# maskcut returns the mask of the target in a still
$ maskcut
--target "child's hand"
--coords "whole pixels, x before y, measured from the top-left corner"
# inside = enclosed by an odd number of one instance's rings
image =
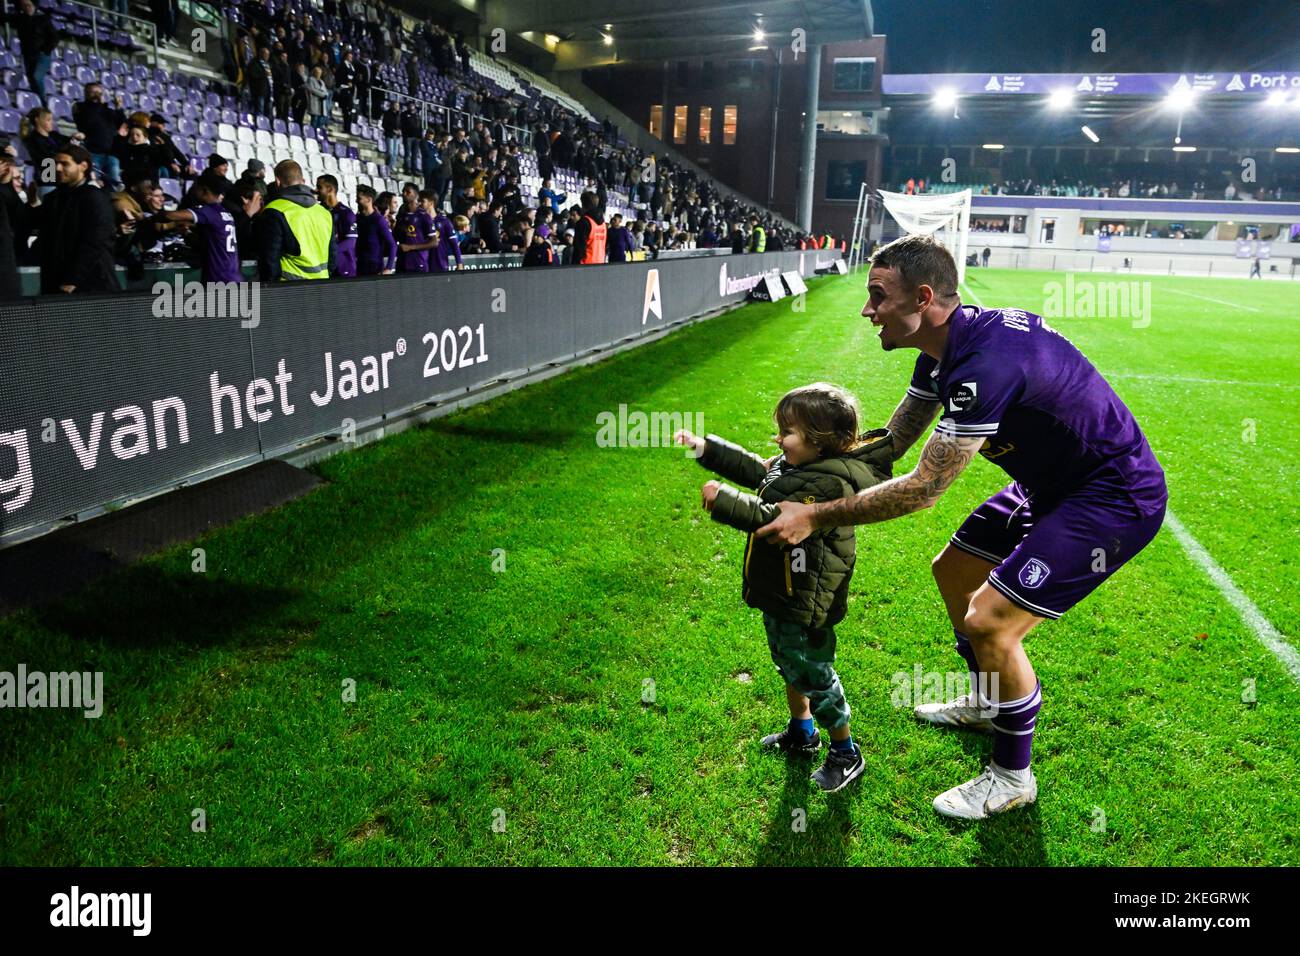
[[[714,506],[717,494],[721,483],[716,480],[712,480],[705,482],[701,489],[702,501],[702,505],[705,510],[711,512]]]
[[[691,449],[697,456],[702,453],[705,446],[705,440],[695,435],[690,430],[679,430],[674,435],[675,442]]]

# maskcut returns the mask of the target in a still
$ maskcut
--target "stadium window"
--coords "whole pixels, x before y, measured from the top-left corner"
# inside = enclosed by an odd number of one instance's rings
[[[688,106],[684,105],[679,105],[674,107],[673,132],[673,142],[677,144],[683,144],[686,142],[688,130]]]
[[[724,106],[723,125],[723,145],[734,145],[736,141],[738,118],[737,106],[733,105]]]
[[[875,57],[862,57],[860,58],[836,58],[833,63],[833,90],[848,92],[867,92],[874,89],[875,67]]]
[[[663,104],[652,105],[650,109],[649,130],[651,135],[662,140],[663,138]]]
[[[764,71],[763,61],[751,59],[728,60],[726,80],[727,86],[734,89],[748,91],[756,89],[761,82]]]
[[[828,161],[825,188],[825,199],[830,200],[858,200],[860,192],[860,187],[867,177],[867,163],[863,161]]]
[[[698,142],[702,145],[711,145],[712,108],[708,106],[700,106],[699,113]]]

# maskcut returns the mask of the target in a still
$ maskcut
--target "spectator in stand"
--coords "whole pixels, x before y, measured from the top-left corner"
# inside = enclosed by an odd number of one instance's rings
[[[353,277],[357,276],[356,249],[358,232],[356,214],[339,199],[337,178],[332,175],[327,174],[317,177],[317,196],[322,204],[330,211],[333,221],[333,236],[337,251],[337,264],[331,272],[331,277]]]
[[[271,63],[275,117],[287,122],[292,104],[293,84],[293,71],[288,59],[287,50],[279,49],[274,56]]]
[[[126,118],[119,105],[111,107],[104,102],[104,88],[99,82],[91,82],[84,87],[84,99],[73,106],[73,122],[84,137],[84,145],[90,154],[94,167],[100,169],[109,187],[120,184],[121,178],[119,161],[117,155],[126,136]]]
[[[54,117],[50,110],[38,106],[27,114],[20,125],[20,138],[27,149],[31,164],[35,167],[38,193],[42,198],[56,188],[55,169],[56,165],[55,158],[58,153],[72,143],[80,143],[85,137],[80,132],[70,139],[55,128]]]
[[[356,255],[357,259],[357,275],[362,276],[393,274],[396,265],[397,246],[387,219],[376,207],[376,195],[373,188],[364,184],[357,186],[356,194],[357,208],[356,222],[357,230]]]
[[[420,168],[424,183],[426,189],[433,192],[437,198],[436,205],[441,209],[441,190],[437,187],[438,172],[442,165],[443,156],[438,144],[438,135],[434,129],[430,128],[425,131],[425,137],[420,142]]]
[[[491,253],[502,253],[502,246],[501,225],[503,205],[499,200],[494,200],[487,208],[477,214],[474,221],[474,225],[478,235],[482,241],[485,251]]]
[[[32,91],[45,100],[45,79],[48,73],[52,54],[57,42],[57,37],[49,16],[31,0],[19,0],[17,12],[6,17],[7,22],[12,24],[20,41],[23,63]]]
[[[598,264],[606,262],[606,250],[607,228],[604,222],[604,210],[596,193],[588,190],[581,195],[582,213],[574,233],[575,259],[582,264]]]
[[[422,169],[423,165],[421,143],[423,137],[420,117],[413,102],[408,101],[400,119],[400,127],[404,148],[404,170],[409,174],[422,176]]]
[[[326,125],[325,105],[328,91],[323,81],[323,68],[317,65],[312,70],[310,75],[306,82],[307,111],[310,117],[311,125],[318,130],[323,129]]]
[[[353,51],[349,48],[343,52],[342,59],[334,72],[335,94],[343,114],[343,131],[350,133],[356,115],[357,71]]]
[[[124,180],[128,182],[137,180],[141,177],[153,178],[157,176],[163,158],[160,150],[150,141],[147,129],[137,126],[131,126],[128,131],[126,145],[121,149],[120,159]]]
[[[554,214],[558,214],[563,204],[567,199],[567,194],[555,191],[553,187],[553,180],[548,177],[543,179],[543,183],[538,195],[539,204],[548,205]]]
[[[152,21],[156,28],[158,41],[172,46],[177,46],[175,38],[179,16],[179,9],[178,0],[150,0],[150,6]]]
[[[251,62],[245,72],[248,90],[251,97],[251,108],[253,113],[271,117],[274,103],[273,96],[273,70],[269,49],[263,46],[258,52],[257,58]]]
[[[268,191],[265,175],[266,168],[263,162],[255,158],[249,158],[246,167],[235,185],[249,183],[258,193],[264,202]]]
[[[291,103],[289,113],[291,122],[303,125],[305,119],[309,114],[309,104],[308,85],[311,78],[304,61],[293,62]]]
[[[732,240],[732,246],[731,250],[732,254],[743,254],[746,250],[746,242],[744,233],[740,225],[736,224],[733,228],[731,236]]]
[[[37,254],[40,266],[40,286],[42,294],[100,293],[121,291],[113,260],[115,227],[113,211],[106,191],[98,188],[91,182],[92,157],[82,146],[70,145],[56,154],[57,189],[42,202],[35,218],[37,234]]]
[[[402,116],[395,101],[386,104],[384,111],[381,117],[381,126],[384,134],[387,164],[389,169],[389,175],[395,175],[398,171],[401,146],[401,130]]]
[[[189,158],[179,149],[166,129],[167,121],[165,116],[156,112],[149,115],[148,133],[151,142],[156,148],[159,161],[159,167],[157,174],[160,179],[180,179],[188,177],[191,171]]]
[[[546,266],[558,264],[558,259],[548,239],[535,231],[532,237],[532,241],[524,255],[523,262],[523,267]]]
[[[16,152],[11,145],[0,152],[0,205],[5,211],[5,216],[9,225],[15,260],[21,266],[30,260],[29,240],[38,211],[20,196],[15,185],[22,186],[21,169],[17,160]],[[29,199],[35,188],[34,184],[27,186],[26,192]]]
[[[632,237],[627,228],[623,226],[623,218],[621,214],[615,213],[610,219],[607,241],[609,262],[625,262],[631,258],[632,246]]]

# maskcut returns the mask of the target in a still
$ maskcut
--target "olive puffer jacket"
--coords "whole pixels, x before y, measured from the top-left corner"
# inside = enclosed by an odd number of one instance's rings
[[[808,504],[848,497],[891,477],[894,452],[892,436],[887,429],[877,429],[864,434],[859,445],[846,453],[792,466],[780,455],[769,469],[761,457],[715,435],[708,435],[699,464],[738,485],[757,489],[756,496],[727,485],[720,485],[711,514],[712,519],[748,533],[743,566],[743,597],[746,603],[779,619],[808,627],[823,627],[837,623],[845,617],[849,584],[855,561],[855,535],[852,525],[823,529],[793,547],[786,547],[752,533],[778,516],[780,501],[795,501]]]

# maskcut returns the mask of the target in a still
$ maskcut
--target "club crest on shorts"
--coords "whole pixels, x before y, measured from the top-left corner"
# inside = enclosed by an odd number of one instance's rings
[[[1040,587],[1051,573],[1051,568],[1038,558],[1030,558],[1019,572],[1019,581],[1022,586],[1032,589]]]

